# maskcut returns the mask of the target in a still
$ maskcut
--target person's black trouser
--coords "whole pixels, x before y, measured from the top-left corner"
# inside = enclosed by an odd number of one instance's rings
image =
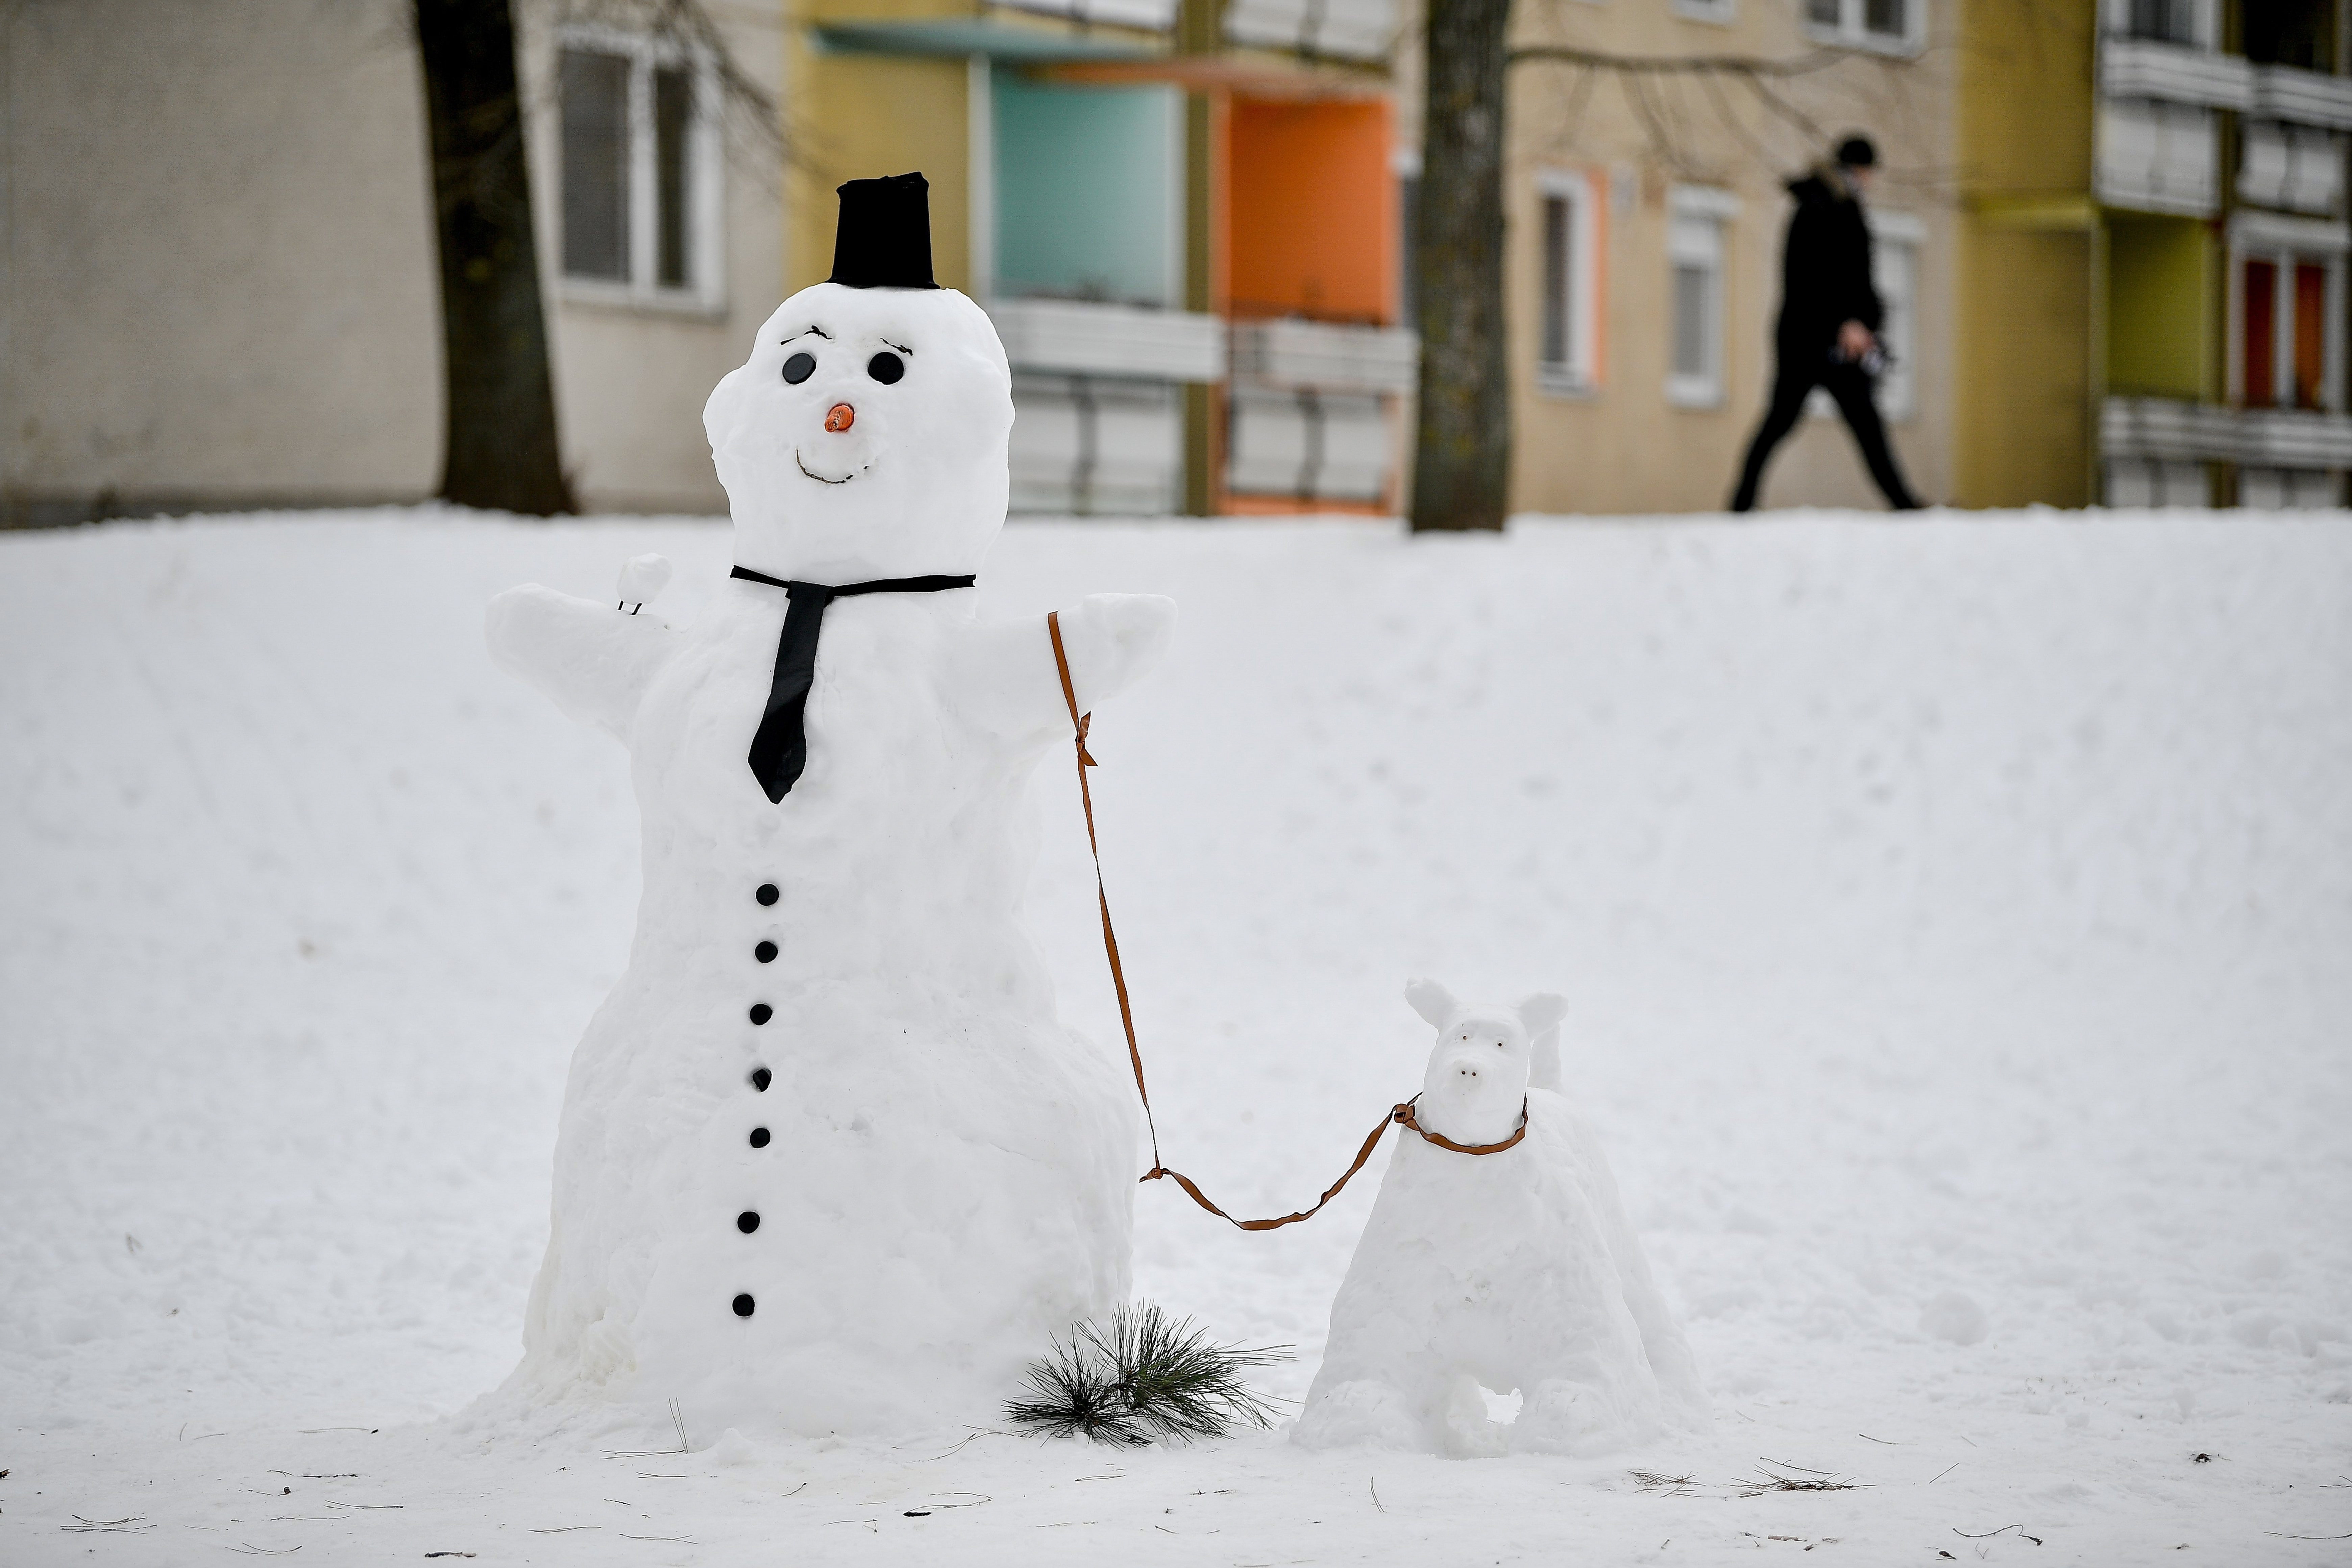
[[[1895,510],[1916,509],[1921,504],[1909,489],[1892,455],[1873,396],[1872,378],[1856,363],[1830,359],[1827,346],[1781,346],[1770,405],[1751,443],[1730,510],[1740,513],[1753,509],[1763,471],[1775,447],[1791,430],[1802,414],[1807,396],[1816,384],[1827,389],[1851,428],[1873,478]]]

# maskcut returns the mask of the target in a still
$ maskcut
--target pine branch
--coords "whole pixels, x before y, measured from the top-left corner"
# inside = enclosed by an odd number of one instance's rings
[[[1292,1359],[1287,1345],[1248,1349],[1215,1344],[1188,1319],[1174,1319],[1155,1304],[1117,1308],[1107,1326],[1090,1321],[1074,1326],[1067,1342],[1055,1339],[1049,1355],[1032,1364],[1024,1382],[1032,1396],[1007,1402],[1007,1419],[1048,1436],[1080,1436],[1114,1446],[1139,1447],[1167,1438],[1183,1441],[1225,1436],[1237,1426],[1267,1427],[1276,1411],[1273,1399],[1247,1386],[1241,1376],[1244,1370]]]

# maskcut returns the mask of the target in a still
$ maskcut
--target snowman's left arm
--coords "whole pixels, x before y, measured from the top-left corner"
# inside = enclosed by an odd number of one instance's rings
[[[1067,731],[1070,721],[1048,630],[1041,616],[979,624],[959,638],[948,679],[971,718],[987,729],[1021,739],[1046,739]],[[1083,714],[1126,690],[1160,660],[1172,639],[1176,616],[1175,601],[1158,595],[1093,595],[1057,615],[1077,708]]]

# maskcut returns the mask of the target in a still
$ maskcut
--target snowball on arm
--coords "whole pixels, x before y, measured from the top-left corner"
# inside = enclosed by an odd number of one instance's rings
[[[950,679],[976,721],[1001,734],[1042,740],[1066,735],[1070,722],[1048,632],[1041,618],[979,623],[961,637]],[[1127,689],[1160,662],[1172,639],[1176,617],[1175,601],[1157,595],[1092,595],[1059,614],[1059,625],[1079,712],[1087,713]]]
[[[491,600],[486,616],[486,639],[495,662],[544,692],[572,720],[600,726],[625,742],[642,695],[653,675],[680,645],[678,635],[650,616],[625,614],[604,604],[577,599],[534,584],[505,591]]]

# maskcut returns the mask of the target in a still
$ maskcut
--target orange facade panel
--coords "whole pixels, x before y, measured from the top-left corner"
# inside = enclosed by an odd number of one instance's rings
[[[1223,232],[1231,312],[1241,319],[1296,314],[1328,321],[1391,324],[1397,311],[1398,198],[1391,164],[1391,110],[1387,100],[1288,101],[1232,99],[1226,146],[1228,208]]]

